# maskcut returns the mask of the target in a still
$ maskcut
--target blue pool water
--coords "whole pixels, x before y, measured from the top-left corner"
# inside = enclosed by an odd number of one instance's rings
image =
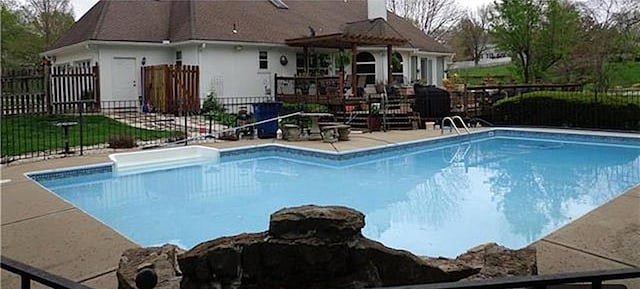
[[[145,247],[170,242],[189,248],[200,242],[221,236],[267,230],[269,214],[281,208],[306,204],[341,205],[355,208],[366,215],[364,235],[392,247],[406,249],[420,255],[453,257],[480,243],[495,242],[514,248],[525,246],[640,183],[640,139],[614,144],[580,142],[579,136],[569,140],[550,139],[483,133],[470,139],[417,143],[410,146],[358,154],[341,158],[335,156],[320,158],[311,153],[295,153],[292,149],[265,148],[223,153],[220,163],[211,163],[119,176],[104,168],[84,173],[70,173],[65,177],[53,177],[40,174],[31,176],[63,198]]]

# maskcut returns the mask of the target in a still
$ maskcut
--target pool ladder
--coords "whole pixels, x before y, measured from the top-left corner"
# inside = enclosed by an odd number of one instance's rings
[[[455,120],[459,120],[462,124],[462,126],[469,135],[470,133],[468,127],[460,116],[450,116],[452,117],[447,117],[443,118],[440,126],[442,134],[444,131],[444,124],[445,126],[447,119],[451,124],[451,125],[455,130],[458,135],[460,135],[461,134],[459,129],[455,123]]]

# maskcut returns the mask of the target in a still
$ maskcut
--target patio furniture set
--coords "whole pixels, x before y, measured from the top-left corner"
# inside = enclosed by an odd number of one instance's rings
[[[349,137],[351,126],[349,125],[337,122],[319,122],[320,118],[326,118],[333,117],[333,114],[327,113],[304,113],[299,116],[308,117],[311,121],[308,128],[304,128],[300,125],[294,124],[286,124],[282,125],[283,139],[290,141],[313,140],[322,140],[323,142],[332,143],[338,141],[345,141],[349,140]]]

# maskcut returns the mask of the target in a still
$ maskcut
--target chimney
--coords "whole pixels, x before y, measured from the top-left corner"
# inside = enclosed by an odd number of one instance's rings
[[[387,18],[387,11],[385,3],[385,0],[367,0],[368,15],[368,19],[371,20],[378,18],[383,18],[386,22]]]

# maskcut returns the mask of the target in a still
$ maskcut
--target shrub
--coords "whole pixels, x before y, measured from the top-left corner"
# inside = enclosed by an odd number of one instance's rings
[[[284,103],[281,110],[280,114],[283,115],[301,111],[306,112],[316,112],[320,113],[329,112],[329,108],[325,105],[313,103]]]
[[[226,110],[223,104],[218,101],[215,91],[210,91],[207,95],[204,101],[201,109],[201,113],[204,114],[213,114],[224,113]]]
[[[556,126],[590,128],[622,129],[629,130],[640,130],[640,98],[629,96],[602,94],[597,95],[593,92],[542,91],[536,91],[522,94],[518,96],[500,100],[495,103],[491,115],[491,120],[498,123],[517,125]]]
[[[220,113],[216,114],[214,119],[218,122],[228,127],[232,127],[237,125],[237,117],[235,114],[223,113]]]
[[[109,148],[119,149],[122,148],[132,148],[136,147],[136,142],[134,137],[130,135],[110,135],[108,139]]]

